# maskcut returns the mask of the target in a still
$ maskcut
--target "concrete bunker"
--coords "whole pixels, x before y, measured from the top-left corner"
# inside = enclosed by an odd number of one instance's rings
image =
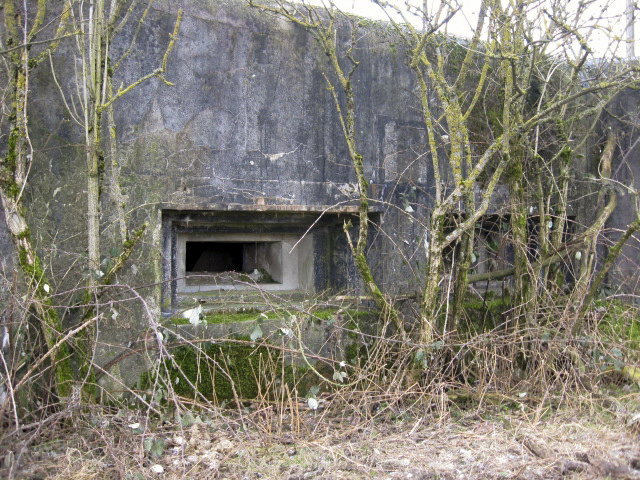
[[[253,292],[265,291],[302,297],[331,290],[336,291],[350,287],[344,281],[354,275],[345,275],[345,266],[352,262],[343,229],[345,219],[357,226],[357,207],[263,206],[229,205],[201,209],[174,208],[162,210],[163,239],[163,310],[167,315],[193,303],[194,298],[205,304],[232,304],[229,299],[234,295],[249,295]]]
[[[199,292],[232,288],[252,288],[242,283],[255,283],[265,290],[307,290],[311,288],[309,275],[300,274],[300,264],[309,265],[313,262],[308,257],[311,253],[307,239],[295,234],[261,233],[252,233],[249,225],[247,231],[235,233],[193,232],[180,232],[177,236],[176,262],[178,283],[177,288],[179,293]]]
[[[282,283],[282,242],[274,241],[249,241],[209,241],[205,239],[194,238],[185,242],[185,253],[184,258],[186,275],[202,272],[208,273],[239,272],[252,272],[258,268],[263,269],[273,282]]]

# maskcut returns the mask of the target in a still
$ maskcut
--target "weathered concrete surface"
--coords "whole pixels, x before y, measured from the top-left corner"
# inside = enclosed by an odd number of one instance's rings
[[[615,99],[609,106],[607,113],[602,120],[601,138],[605,137],[606,129],[613,128],[619,132],[618,145],[612,170],[614,179],[622,186],[629,186],[636,190],[640,189],[640,97],[636,90],[626,90]],[[620,256],[609,276],[609,286],[618,293],[640,293],[640,236],[637,232],[624,246]],[[624,188],[617,188],[618,197],[617,206],[606,225],[607,229],[606,236],[609,242],[616,242],[636,217],[637,199],[632,193]]]
[[[197,232],[223,228],[228,234],[264,234],[284,228],[301,236],[310,228],[313,291],[357,292],[361,284],[350,256],[341,224],[350,216],[324,210],[328,206],[354,206],[354,174],[325,76],[334,78],[323,54],[306,30],[248,8],[241,1],[183,1],[184,15],[178,40],[169,61],[167,76],[176,86],[168,86],[157,80],[146,82],[116,103],[120,199],[112,196],[111,152],[106,151],[106,184],[102,203],[103,254],[106,266],[119,249],[119,202],[131,231],[148,221],[150,227],[106,298],[98,328],[97,357],[107,363],[136,341],[154,319],[175,309],[171,294],[163,296],[161,284],[170,285],[175,236],[193,227],[192,219],[204,212],[244,211],[248,220],[220,223],[220,217],[198,223]],[[432,180],[429,161],[415,162],[415,151],[422,151],[425,137],[418,110],[408,107],[415,103],[413,78],[384,27],[366,26],[372,31],[359,42],[356,54],[362,62],[353,79],[358,103],[358,142],[366,164],[374,210],[385,211],[385,202],[414,207],[419,218],[427,215]],[[34,96],[32,120],[38,151],[27,198],[37,230],[36,239],[55,272],[69,272],[56,280],[59,290],[71,290],[90,273],[83,270],[86,240],[85,215],[86,197],[85,162],[81,149],[81,132],[66,111],[46,69],[40,69],[33,81]],[[392,243],[372,234],[376,253],[370,255],[377,280],[394,293],[410,288],[415,274],[398,253],[404,249],[406,258],[415,258],[423,234],[421,225],[394,212],[373,217],[390,232]],[[117,73],[115,85],[130,83],[159,65],[177,14],[176,2],[157,2],[141,29],[135,50]],[[73,71],[72,43],[67,43],[53,61],[64,90],[73,95],[73,78],[60,73]],[[132,355],[119,363],[119,372],[130,384],[146,366]],[[274,204],[283,212],[270,219],[259,211]],[[65,310],[65,323],[75,323],[77,312]],[[183,215],[167,227],[168,212]],[[130,287],[145,285],[136,299]],[[121,52],[127,44],[126,39],[113,47]],[[72,292],[60,304],[75,301]]]

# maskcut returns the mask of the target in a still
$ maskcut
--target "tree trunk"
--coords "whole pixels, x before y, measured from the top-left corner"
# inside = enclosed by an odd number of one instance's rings
[[[49,295],[51,287],[45,275],[42,263],[32,243],[29,228],[24,214],[25,209],[21,199],[22,192],[26,184],[28,168],[33,155],[28,138],[27,96],[28,92],[28,49],[19,49],[17,54],[13,56],[11,65],[14,69],[11,90],[12,121],[10,127],[7,156],[1,161],[0,195],[7,225],[18,255],[19,264],[31,295],[34,313],[40,324],[47,348],[50,353],[57,394],[63,402],[70,396],[73,377],[73,371],[67,343],[58,343],[62,330],[61,322],[56,310],[52,307]]]

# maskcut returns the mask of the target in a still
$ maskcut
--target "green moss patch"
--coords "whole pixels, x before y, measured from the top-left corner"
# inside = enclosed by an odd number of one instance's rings
[[[225,311],[209,312],[204,315],[203,320],[208,324],[222,324],[237,323],[280,318],[287,318],[294,314],[301,318],[307,315],[316,320],[322,320],[332,322],[336,321],[338,314],[343,318],[348,319],[348,324],[343,326],[347,328],[356,330],[365,323],[370,323],[373,325],[377,318],[377,314],[373,312],[353,309],[345,310],[334,307],[328,307],[315,310],[308,314],[292,311],[272,311],[264,312],[257,309],[253,309],[242,311]],[[176,315],[167,321],[173,325],[185,325],[190,323],[188,319]]]
[[[203,319],[207,324],[221,324],[236,323],[252,321],[256,321],[261,317],[273,318],[277,317],[273,313],[269,314],[263,313],[256,309],[251,309],[251,310],[240,312],[212,312],[206,313]],[[169,323],[175,325],[185,325],[190,323],[189,319],[178,316],[170,318]]]
[[[241,401],[262,397],[271,398],[280,393],[283,381],[294,395],[304,396],[311,386],[318,384],[318,378],[308,368],[283,364],[281,351],[264,345],[256,346],[244,339],[203,344],[199,347],[189,345],[181,346],[171,351],[172,359],[165,360],[159,369],[164,380],[171,385],[176,394],[190,398],[201,396],[219,404],[224,404],[235,401],[236,397]],[[140,385],[143,390],[148,390],[154,381],[153,375],[148,372],[141,377]]]
[[[210,400],[219,402],[235,400],[234,390],[239,399],[254,399],[265,386],[268,379],[265,372],[266,366],[280,363],[279,353],[263,346],[255,347],[248,344],[227,341],[225,342],[204,344],[200,347],[186,345],[179,347],[171,352],[173,358],[164,361],[160,371],[178,395],[193,398],[200,394]],[[141,380],[142,389],[149,389],[153,375],[146,373]]]
[[[614,299],[613,301],[600,301],[596,302],[596,308],[593,315],[597,322],[598,330],[613,343],[621,343],[631,349],[636,351],[640,350],[640,316],[637,308]]]
[[[504,299],[496,299],[488,297],[486,301],[476,300],[465,301],[463,305],[466,322],[460,322],[459,327],[467,333],[475,334],[489,331],[495,328],[503,322],[502,317],[505,312],[510,308],[510,302],[508,298]]]
[[[261,315],[265,315],[269,318],[273,318],[267,314],[261,313],[256,310],[250,310],[252,311],[228,313],[230,312],[222,312],[210,313],[204,316],[204,320],[209,324],[221,324],[241,322],[254,321],[258,320]]]

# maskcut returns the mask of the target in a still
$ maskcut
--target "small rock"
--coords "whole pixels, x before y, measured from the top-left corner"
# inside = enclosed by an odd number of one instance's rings
[[[151,465],[150,469],[152,473],[156,474],[160,474],[164,473],[164,469],[161,464],[156,464],[152,466]]]

